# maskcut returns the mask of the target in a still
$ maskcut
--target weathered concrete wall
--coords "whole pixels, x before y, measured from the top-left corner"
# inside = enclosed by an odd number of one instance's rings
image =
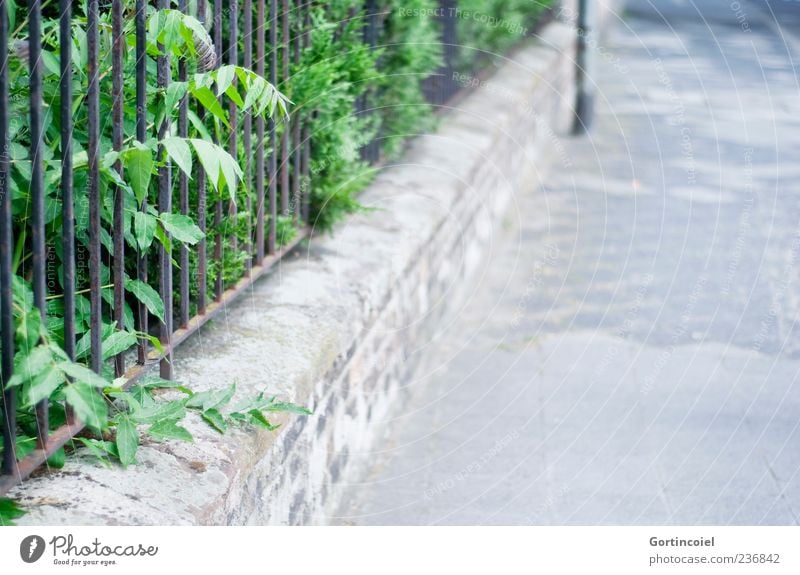
[[[284,418],[284,427],[277,433],[238,430],[221,437],[197,420],[187,423],[195,443],[146,443],[138,455],[139,463],[125,471],[74,458],[62,471],[33,479],[12,493],[30,509],[22,524],[320,524],[339,501],[337,486],[353,473],[352,455],[370,448],[395,407],[410,391],[402,386],[419,352],[468,295],[483,262],[492,256],[493,237],[515,195],[535,189],[541,171],[559,150],[554,132],[569,124],[572,93],[572,31],[556,22],[544,30],[540,41],[515,53],[491,78],[461,80],[479,86],[448,115],[436,134],[416,139],[402,161],[384,168],[360,200],[375,210],[350,218],[332,237],[317,237],[237,303],[179,350],[176,359],[176,376],[198,391],[235,382],[242,396],[265,390],[311,407],[313,416]]]

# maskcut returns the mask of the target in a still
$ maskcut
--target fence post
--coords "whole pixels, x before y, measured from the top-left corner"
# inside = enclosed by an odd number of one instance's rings
[[[0,338],[2,342],[2,357],[0,361],[0,390],[2,390],[2,426],[3,448],[0,475],[10,475],[15,472],[16,462],[14,443],[16,420],[16,406],[15,389],[6,387],[6,382],[12,377],[14,352],[14,329],[12,299],[12,253],[13,246],[12,219],[9,179],[8,102],[7,66],[8,58],[8,31],[7,8],[5,0],[0,0]]]
[[[589,130],[593,119],[594,93],[591,80],[593,71],[592,42],[592,26],[595,9],[592,0],[578,0],[577,36],[576,43],[576,88],[575,115],[572,132],[577,135],[585,133]]]

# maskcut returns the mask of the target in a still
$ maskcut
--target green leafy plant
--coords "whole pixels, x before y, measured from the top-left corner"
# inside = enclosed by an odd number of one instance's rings
[[[510,49],[530,35],[543,13],[555,4],[557,0],[459,0],[457,15],[457,31],[462,47],[460,51],[459,64],[463,71],[473,71],[477,63],[479,68],[492,62],[495,56],[502,56]]]
[[[434,119],[432,107],[425,98],[422,87],[423,81],[433,74],[442,64],[442,47],[440,43],[440,27],[434,15],[439,8],[439,3],[432,0],[391,0],[380,43],[385,47],[380,64],[381,76],[375,99],[381,118],[381,144],[385,156],[391,159],[397,157],[410,137],[434,128]]]
[[[156,400],[153,386],[135,386],[126,392],[113,382],[114,373],[107,360],[144,339],[160,350],[160,340],[135,328],[131,304],[139,301],[161,322],[168,312],[154,284],[124,274],[126,298],[120,323],[107,312],[113,302],[113,286],[107,256],[100,262],[101,296],[108,306],[100,319],[103,369],[98,375],[83,364],[90,354],[92,322],[88,294],[88,171],[86,98],[88,85],[85,4],[76,3],[72,29],[73,77],[62,80],[72,82],[73,100],[72,160],[77,257],[75,326],[76,338],[74,361],[64,351],[63,269],[60,139],[60,117],[50,112],[61,107],[57,9],[45,2],[42,22],[43,104],[46,112],[42,156],[45,203],[48,288],[46,315],[34,306],[30,285],[31,237],[29,225],[32,136],[27,125],[29,90],[25,33],[28,27],[14,1],[8,1],[13,51],[8,61],[10,165],[9,184],[15,243],[13,265],[14,373],[4,385],[18,390],[15,454],[20,459],[35,449],[38,434],[35,404],[49,398],[51,431],[67,422],[67,407],[86,425],[86,434],[58,451],[48,460],[49,467],[62,467],[66,455],[81,447],[114,455],[124,466],[134,461],[140,427],[147,421],[146,433],[153,437],[191,440],[172,415],[196,412],[219,429],[233,422],[264,427],[272,426],[264,414],[290,404],[262,401],[245,413],[222,412],[223,400],[213,409],[192,403],[195,394],[185,388],[183,405]],[[195,213],[158,212],[156,172],[169,163],[185,174],[197,194],[195,174],[202,169],[209,185],[209,200],[236,204],[252,193],[242,175],[243,152],[232,154],[217,142],[225,142],[231,130],[231,113],[269,116],[280,122],[287,114],[287,100],[274,86],[252,71],[236,65],[206,70],[211,39],[199,20],[175,10],[149,10],[147,16],[147,71],[146,142],[126,136],[121,149],[112,149],[111,123],[100,125],[100,191],[101,242],[107,255],[115,252],[110,230],[121,225],[127,251],[125,271],[135,269],[137,253],[144,253],[158,242],[171,254],[176,244],[193,245],[205,238]],[[100,24],[100,118],[111,118],[110,14],[103,13]],[[123,77],[133,78],[135,65],[134,1],[124,2]],[[189,72],[186,81],[173,80],[166,89],[156,84],[156,58],[163,54],[185,63]],[[178,102],[187,98],[202,103],[207,112],[203,120],[191,113],[188,137],[179,137],[176,130]],[[136,112],[135,82],[122,84],[123,129],[132,135]],[[19,512],[19,507],[3,499],[0,503],[0,522],[11,521]],[[114,219],[113,203],[120,195],[124,208],[122,223]],[[283,237],[291,237],[294,229],[284,223]]]
[[[15,501],[7,498],[0,498],[0,526],[10,526],[14,525],[14,520],[22,517],[25,513]]]
[[[310,222],[316,230],[327,231],[345,215],[359,209],[356,195],[372,177],[372,172],[360,156],[360,150],[376,134],[378,118],[355,114],[357,101],[377,83],[375,64],[380,52],[371,51],[363,42],[363,3],[357,0],[335,0],[312,8],[310,43],[293,73],[287,91],[297,110],[311,124],[311,181],[307,188],[310,195]]]

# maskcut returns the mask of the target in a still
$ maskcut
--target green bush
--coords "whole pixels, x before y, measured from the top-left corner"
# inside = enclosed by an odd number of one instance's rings
[[[432,108],[425,98],[421,86],[423,81],[438,69],[442,62],[442,47],[440,43],[440,27],[436,19],[432,16],[439,3],[432,0],[391,0],[388,15],[380,42],[384,50],[380,63],[381,77],[375,100],[381,116],[381,129],[380,133],[383,153],[390,159],[398,155],[409,137],[429,130],[434,126]]]
[[[502,56],[512,47],[531,34],[538,20],[544,12],[555,4],[557,0],[458,0],[457,30],[461,45],[460,67],[465,70],[473,69],[476,60],[480,62],[491,61],[493,56]]]
[[[325,6],[316,6],[311,14],[312,28],[310,47],[305,50],[293,76],[288,92],[300,114],[311,124],[311,147],[310,182],[305,184],[310,193],[310,223],[316,230],[327,231],[346,214],[357,210],[359,206],[355,196],[371,178],[371,169],[360,159],[360,149],[376,134],[376,119],[355,115],[356,101],[376,83],[375,63],[379,53],[370,51],[363,41],[362,3],[354,0],[336,0]]]

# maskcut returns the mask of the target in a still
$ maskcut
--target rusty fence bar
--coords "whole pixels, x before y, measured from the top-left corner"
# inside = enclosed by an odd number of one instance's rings
[[[159,293],[163,301],[165,311],[164,318],[159,325],[161,344],[168,350],[160,362],[160,374],[162,378],[171,379],[172,375],[172,358],[170,340],[172,336],[173,316],[173,274],[172,257],[164,244],[159,244],[158,250],[159,268]],[[158,156],[162,164],[158,169],[158,213],[172,213],[172,178],[170,161],[163,144],[159,144]],[[157,56],[157,86],[165,91],[170,84],[171,72],[170,56],[165,52]],[[158,128],[157,132],[159,143],[168,136],[170,129],[170,117],[168,109]],[[166,9],[170,7],[170,0],[158,0],[158,9]],[[159,46],[160,50],[164,50],[164,46]],[[166,233],[168,240],[170,233]]]
[[[456,9],[458,4],[458,0],[439,0],[437,18],[440,23],[442,52],[443,60],[438,72],[423,81],[423,88],[427,100],[436,107],[443,107],[459,91],[461,87],[454,77],[454,73],[457,69],[457,62],[459,51],[458,37],[456,28],[458,17]]]
[[[249,111],[245,111],[243,121],[243,152],[245,160],[244,177],[246,224],[246,242],[243,247],[245,252],[252,255],[252,205],[253,165],[252,156],[252,116]],[[253,69],[253,55],[252,0],[244,0],[243,7],[243,67],[247,69]],[[245,261],[245,275],[249,275],[252,264],[252,256]]]
[[[13,242],[12,217],[9,176],[9,148],[8,131],[9,119],[8,109],[9,99],[8,76],[8,12],[5,0],[0,0],[0,341],[2,348],[0,363],[2,382],[2,434],[4,447],[0,467],[0,474],[13,477],[16,469],[16,451],[13,446],[15,441],[16,415],[16,390],[6,385],[13,373],[14,345],[14,330],[12,296],[12,250]]]
[[[179,278],[179,289],[180,299],[178,313],[178,325],[183,328],[188,324],[190,313],[189,297],[190,289],[189,248],[182,243],[179,249],[179,268],[178,272]],[[189,197],[189,183],[188,176],[181,170],[178,177],[179,203],[179,210],[181,215],[190,216]],[[178,110],[178,136],[184,138],[188,137],[188,96],[184,95],[181,99]],[[187,82],[187,64],[185,59],[180,59],[178,63],[178,81]],[[188,0],[179,0],[178,9],[183,13],[188,13]]]
[[[112,128],[113,132],[112,141],[113,149],[118,152],[122,151],[124,137],[123,108],[123,63],[124,43],[122,13],[122,0],[112,0]],[[113,299],[114,318],[119,329],[125,329],[124,316],[125,294],[124,289],[125,265],[124,258],[125,252],[124,231],[125,227],[124,198],[123,190],[116,188],[114,195],[113,222],[113,282],[114,286]],[[122,376],[124,372],[124,353],[120,352],[114,357],[115,373],[116,378]],[[118,159],[114,167],[122,174],[122,162]]]
[[[287,216],[290,212],[290,165],[291,161],[290,154],[290,126],[284,125],[281,133],[280,173],[281,216]],[[279,87],[283,89],[290,78],[290,54],[291,48],[290,25],[290,0],[281,0],[281,32],[280,37],[281,49],[281,70]]]
[[[269,139],[270,151],[268,163],[269,185],[268,197],[269,205],[268,254],[274,254],[277,250],[277,228],[276,224],[277,216],[277,125],[273,118],[269,118]],[[274,86],[278,86],[278,0],[270,0],[269,23],[269,37],[270,55],[269,76],[268,81]]]
[[[310,124],[313,113],[306,104],[301,111],[305,119],[301,128],[302,155],[301,170],[301,182],[307,189],[302,190],[303,200],[301,211],[302,218],[306,223],[311,224],[310,219],[310,171],[311,149],[310,141],[311,135]],[[306,49],[310,44],[311,28],[311,11],[313,4],[313,0],[307,0],[303,14],[302,22],[301,43],[302,49]]]
[[[143,144],[147,138],[146,97],[146,62],[145,58],[146,50],[146,0],[136,0],[135,27],[135,50],[136,60],[135,64],[136,108],[136,140]],[[135,325],[137,330],[142,333],[149,333],[149,327],[148,310],[143,302],[136,301]],[[139,249],[137,244],[136,271],[136,280],[146,283],[148,278],[148,252]],[[147,357],[147,349],[145,340],[141,339],[137,346],[137,362],[143,365]],[[141,212],[147,213],[147,200],[145,197],[141,207]]]
[[[213,258],[214,265],[218,268],[221,268],[223,259],[223,238],[222,234],[223,204],[221,197],[217,197],[214,206],[214,218],[213,223],[215,230]],[[216,51],[216,62],[218,66],[223,62],[223,21],[222,0],[213,0],[213,39]],[[214,297],[215,301],[220,301],[224,289],[222,273],[216,273],[214,289]],[[214,135],[215,143],[218,143],[216,133]]]
[[[265,164],[264,160],[265,128],[264,118],[260,115],[256,119],[255,178],[256,208],[255,218],[256,218],[254,263],[258,266],[263,263],[265,252],[264,224],[265,186]],[[263,78],[265,69],[265,31],[266,21],[265,0],[257,0],[256,52],[255,72]]]
[[[31,169],[30,196],[31,194],[32,278],[35,307],[39,310],[42,322],[46,322],[46,298],[47,294],[45,228],[45,198],[43,176],[43,160],[44,146],[42,98],[42,63],[39,39],[41,35],[41,0],[33,0],[30,6],[29,17],[29,44],[28,49],[30,97]],[[49,424],[49,401],[43,398],[36,406],[37,446],[42,449],[46,449]]]
[[[58,106],[43,102],[43,22],[42,12],[56,14],[49,1],[31,0],[25,8],[28,34],[30,161],[30,222],[16,224],[12,214],[10,178],[9,91],[9,22],[6,0],[0,2],[0,383],[2,387],[2,461],[0,465],[0,496],[24,479],[82,430],[84,425],[66,408],[66,423],[56,427],[56,407],[43,398],[35,407],[37,449],[18,459],[15,444],[19,402],[15,388],[6,385],[13,375],[15,351],[13,293],[15,243],[26,233],[30,256],[18,264],[33,286],[34,304],[45,322],[48,299],[63,299],[63,347],[69,359],[87,360],[92,371],[132,382],[158,363],[161,377],[171,378],[173,350],[309,236],[314,108],[297,101],[286,123],[241,111],[229,96],[217,94],[217,102],[228,114],[229,126],[209,130],[212,141],[242,161],[244,176],[230,199],[225,199],[197,161],[188,176],[177,161],[175,178],[164,138],[188,138],[194,125],[210,126],[213,113],[187,92],[174,101],[175,109],[148,119],[148,80],[157,84],[159,103],[168,103],[169,86],[189,82],[195,73],[219,69],[223,65],[244,66],[283,91],[295,74],[300,78],[302,60],[312,40],[312,12],[324,5],[310,0],[110,0],[86,0],[86,71],[74,71],[72,28],[74,11],[84,12],[83,5],[67,0],[58,0],[58,53],[60,78]],[[160,54],[148,55],[148,18],[158,10],[173,9],[196,18],[209,32],[197,50],[195,63],[174,56],[159,43]],[[172,212],[175,202],[178,214],[194,219],[204,236],[193,247],[180,242],[168,250],[160,241],[145,250],[125,236],[133,221]],[[123,176],[123,154],[131,145],[148,146],[157,138],[152,194],[126,206],[123,186],[103,179],[109,166]],[[54,245],[46,245],[45,120],[50,113],[58,118],[61,210],[60,255]],[[364,44],[379,50],[387,11],[379,0],[364,0],[361,11]],[[128,281],[148,285],[156,279],[165,314],[157,318],[140,299],[129,296]],[[142,335],[131,350],[103,349],[106,336],[122,328]],[[455,67],[455,22],[442,26],[446,57],[442,75]],[[244,269],[241,279],[226,279],[222,271],[227,256],[243,253]],[[358,100],[356,113],[375,114],[375,91],[371,90]],[[288,243],[277,234],[285,216],[296,223],[296,235]],[[376,140],[362,148],[362,157],[373,164],[380,161],[380,144]],[[441,105],[456,89],[441,82],[430,101]],[[62,274],[54,283],[47,275],[49,258],[61,258]],[[85,140],[72,137],[77,108],[85,118]],[[78,189],[76,150],[85,147],[84,177]],[[115,155],[108,166],[100,140],[108,132]],[[101,118],[101,105],[109,85],[111,117]],[[87,204],[88,217],[78,226],[76,200]],[[78,81],[85,81],[86,99],[77,99],[72,92]],[[76,307],[86,308],[83,294],[88,294],[88,311],[77,321]],[[148,60],[155,59],[155,77],[148,77]],[[161,350],[147,344],[147,338],[160,340]],[[128,53],[129,33],[135,38],[135,49]],[[110,35],[101,19],[110,16]],[[443,6],[454,6],[457,0],[441,0]],[[103,324],[104,307],[112,324]],[[130,101],[126,101],[126,87],[130,85]],[[89,266],[82,263],[88,250]],[[110,44],[110,54],[100,53]]]
[[[197,200],[197,222],[203,236],[197,246],[197,273],[196,277],[197,291],[197,313],[202,316],[207,312],[207,290],[208,248],[206,236],[207,226],[207,184],[205,171],[198,167],[196,174]],[[216,63],[216,54],[211,46],[204,46],[204,56],[203,69],[209,68]],[[198,20],[205,26],[207,17],[207,0],[197,0]],[[196,114],[200,123],[204,122],[205,116],[205,110],[201,102],[195,102]],[[188,321],[186,326],[180,326],[184,328],[188,327]],[[209,61],[213,58],[214,62]]]

